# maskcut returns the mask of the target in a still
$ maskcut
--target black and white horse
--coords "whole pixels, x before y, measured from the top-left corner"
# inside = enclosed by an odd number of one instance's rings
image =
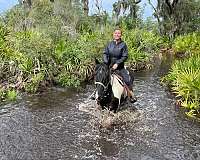
[[[95,80],[96,90],[95,97],[97,104],[101,106],[103,110],[105,108],[106,108],[112,111],[117,112],[117,109],[118,111],[120,105],[126,100],[128,96],[128,92],[127,87],[120,76],[115,72],[117,71],[111,71],[109,67],[105,64],[103,63],[99,63],[98,59],[97,61],[96,59],[95,74]]]

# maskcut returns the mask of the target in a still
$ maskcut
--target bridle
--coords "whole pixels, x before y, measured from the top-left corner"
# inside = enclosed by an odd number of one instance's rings
[[[107,84],[105,86],[102,82],[98,81],[95,81],[95,85],[97,85],[97,84],[103,87],[104,88],[104,92],[106,92],[110,83],[110,77],[109,80]],[[99,69],[95,72],[97,72],[101,69]]]
[[[101,85],[104,89],[104,92],[107,91],[110,81],[106,84],[108,85],[105,85],[101,82],[96,81],[95,84],[96,85],[97,84]]]
[[[95,86],[97,84],[101,85],[104,89],[104,92],[106,92],[110,83],[112,85],[113,82],[111,82],[110,78],[107,84],[108,85],[104,85],[102,82],[96,81],[95,82]],[[113,74],[117,75],[118,78],[122,79],[122,77],[117,74],[115,73],[117,72],[113,72],[108,76],[112,76]],[[123,85],[122,83],[121,85]]]

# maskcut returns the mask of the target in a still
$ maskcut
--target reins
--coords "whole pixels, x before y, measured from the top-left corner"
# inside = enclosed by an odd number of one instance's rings
[[[109,84],[111,84],[112,87],[113,82],[114,78],[111,83],[111,79],[110,79],[107,84],[108,85],[104,85],[102,82],[96,81],[95,80],[95,84],[99,84],[99,85],[103,86],[105,92],[107,89]],[[122,77],[118,74],[116,72],[112,72],[111,74],[111,71],[109,76],[112,76],[113,74],[117,76],[121,81],[122,79]],[[123,84],[122,84],[119,80],[119,83],[123,86],[125,85]]]

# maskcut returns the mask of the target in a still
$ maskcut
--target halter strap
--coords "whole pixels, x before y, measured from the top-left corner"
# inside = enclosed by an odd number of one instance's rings
[[[103,83],[99,82],[96,81],[95,84],[98,84],[104,87],[104,89],[108,89],[107,88]]]

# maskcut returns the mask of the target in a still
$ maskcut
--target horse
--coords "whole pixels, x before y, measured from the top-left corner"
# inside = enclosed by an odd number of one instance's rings
[[[99,105],[104,109],[106,108],[115,113],[117,112],[121,104],[122,105],[124,103],[129,96],[128,88],[127,87],[123,80],[116,71],[114,71],[110,70],[109,66],[103,63],[100,63],[96,58],[95,60],[95,64],[96,62],[95,69],[95,81],[96,89],[95,98],[98,105]]]

